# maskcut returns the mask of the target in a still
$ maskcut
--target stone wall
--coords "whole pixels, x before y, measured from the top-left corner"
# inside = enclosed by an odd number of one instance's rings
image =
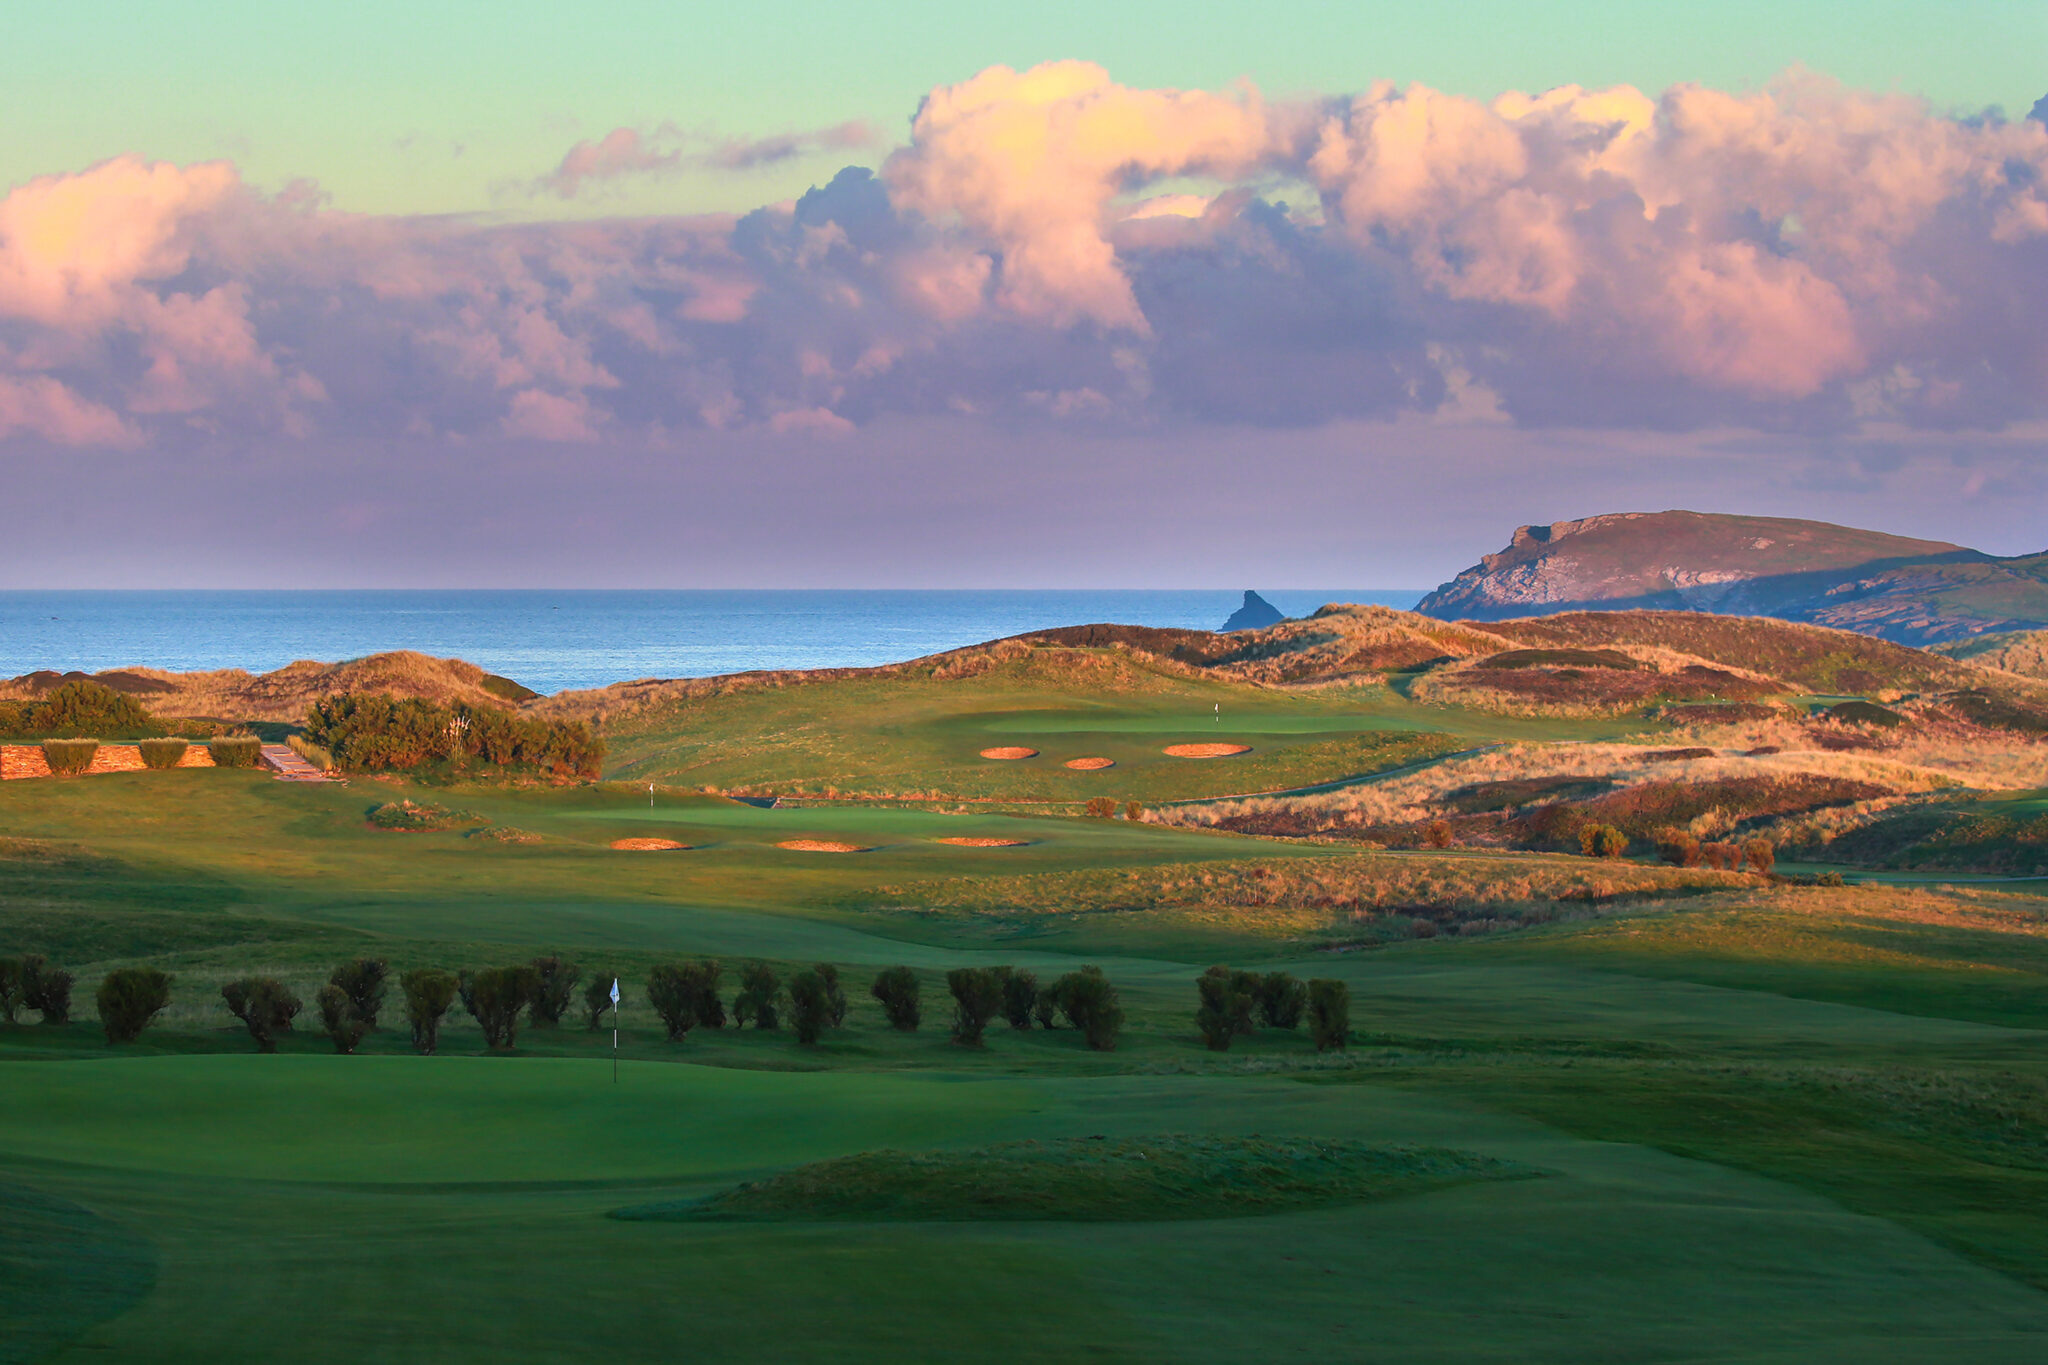
[[[8,780],[47,777],[51,775],[40,745],[0,745],[0,780]],[[146,770],[138,747],[133,744],[101,744],[85,776],[127,771]],[[181,768],[213,767],[213,762],[203,743],[192,743],[177,766]]]

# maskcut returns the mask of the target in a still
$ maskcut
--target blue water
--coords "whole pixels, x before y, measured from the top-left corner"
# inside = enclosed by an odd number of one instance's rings
[[[547,693],[646,677],[704,676],[756,669],[861,666],[893,662],[1035,629],[1094,622],[1216,629],[1241,602],[1241,593],[1224,591],[486,590],[190,591],[0,591],[0,678],[42,669],[89,671],[135,665],[183,671],[239,667],[260,673],[302,658],[333,662],[400,648],[465,659]],[[1281,612],[1302,616],[1329,602],[1366,602],[1408,608],[1422,593],[1382,589],[1260,590]]]

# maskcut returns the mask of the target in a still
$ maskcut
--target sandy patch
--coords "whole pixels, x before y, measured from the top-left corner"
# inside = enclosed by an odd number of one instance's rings
[[[693,846],[668,839],[652,837],[634,837],[613,840],[609,847],[617,850],[638,851],[689,851]]]
[[[1106,757],[1090,756],[1066,760],[1063,766],[1069,769],[1084,771],[1095,771],[1115,767],[1115,760]]]
[[[1173,745],[1165,748],[1163,752],[1170,756],[1185,758],[1212,758],[1242,755],[1251,751],[1249,746],[1232,743],[1209,742]]]
[[[871,851],[870,847],[837,841],[798,839],[779,842],[776,847],[796,851],[835,853],[853,853]]]
[[[1032,758],[1038,756],[1039,750],[1021,746],[999,746],[980,750],[980,756],[987,759],[1000,760],[1019,760]]]
[[[988,837],[947,837],[935,840],[935,842],[955,846],[985,848],[1010,847],[1022,847],[1027,845],[1029,841]]]

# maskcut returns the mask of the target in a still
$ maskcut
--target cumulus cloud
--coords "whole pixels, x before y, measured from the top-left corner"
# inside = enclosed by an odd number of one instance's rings
[[[162,444],[223,433],[674,444],[692,430],[834,433],[896,415],[1109,429],[1188,422],[1294,426],[1416,413],[1467,426],[1848,431],[1875,426],[1999,430],[2048,412],[2048,123],[1945,117],[1917,101],[1794,72],[1762,91],[1561,89],[1481,101],[1413,86],[1273,104],[1254,93],[1129,89],[1089,63],[1059,62],[1021,72],[1000,67],[932,92],[879,172],[851,166],[794,202],[733,215],[511,224],[340,214],[310,185],[257,194],[225,162],[180,166],[126,158],[13,186],[0,201],[0,439],[83,445]],[[622,129],[572,149],[543,182],[559,195],[700,162],[740,169],[869,138],[858,124],[748,144]]]

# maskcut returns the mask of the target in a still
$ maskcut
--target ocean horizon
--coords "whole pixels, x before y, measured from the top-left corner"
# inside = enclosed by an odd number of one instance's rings
[[[1039,629],[1096,622],[1215,630],[1242,602],[1242,590],[1018,589],[1011,590],[705,589],[699,590],[379,589],[367,590],[0,590],[0,678],[42,669],[91,671],[144,666],[178,672],[236,668],[262,673],[303,658],[334,662],[397,649],[461,658],[547,694],[648,677],[698,677],[754,670],[873,666]],[[1257,589],[1281,613],[1301,617],[1332,601],[1412,608],[1424,589]]]

